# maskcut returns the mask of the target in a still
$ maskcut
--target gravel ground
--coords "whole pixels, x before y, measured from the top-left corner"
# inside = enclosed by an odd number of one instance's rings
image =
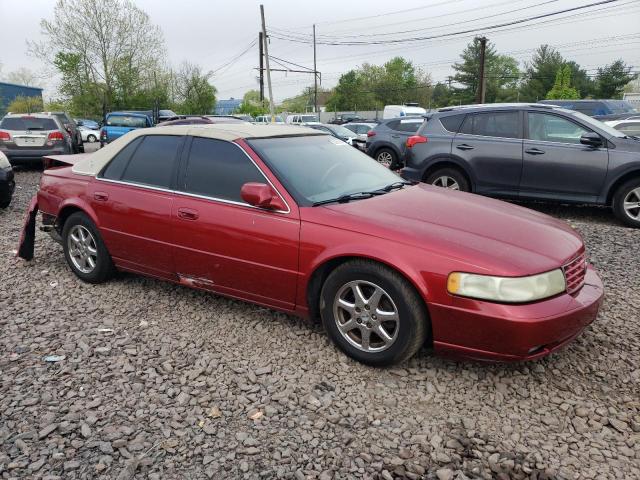
[[[35,260],[28,264],[13,258],[22,218],[29,198],[35,193],[39,171],[17,171],[18,188],[12,206],[0,215],[0,478],[128,478],[171,479],[241,478],[346,479],[437,478],[441,480],[473,478],[640,478],[640,313],[640,232],[621,227],[606,209],[528,205],[570,221],[584,234],[591,259],[597,266],[607,287],[607,299],[598,320],[567,348],[539,362],[509,365],[462,362],[438,358],[425,351],[404,365],[389,369],[373,369],[349,360],[328,342],[320,327],[264,308],[125,273],[105,285],[93,286],[81,283],[66,266],[61,247],[39,232]],[[66,356],[57,363],[45,363],[44,355]]]

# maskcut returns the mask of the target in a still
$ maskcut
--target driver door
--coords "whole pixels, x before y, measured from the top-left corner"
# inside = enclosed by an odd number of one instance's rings
[[[297,207],[289,200],[287,211],[271,211],[252,206],[243,201],[240,195],[241,186],[248,182],[270,183],[257,165],[237,144],[215,139],[194,137],[189,144],[179,176],[178,185],[172,212],[174,254],[177,273],[183,283],[279,308],[293,309],[295,302],[297,280],[300,222]]]

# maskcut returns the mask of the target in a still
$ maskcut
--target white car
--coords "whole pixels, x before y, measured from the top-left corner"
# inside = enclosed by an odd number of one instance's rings
[[[100,130],[91,129],[85,126],[77,126],[81,133],[82,139],[85,142],[93,143],[97,141],[100,137]]]
[[[633,118],[629,119],[608,121],[604,122],[608,125],[620,131],[629,136],[640,137],[640,119]]]
[[[362,140],[366,141],[368,132],[377,126],[377,123],[357,122],[351,122],[341,125],[357,134],[358,138]]]
[[[285,124],[315,124],[319,123],[317,115],[313,114],[293,114],[286,117]]]

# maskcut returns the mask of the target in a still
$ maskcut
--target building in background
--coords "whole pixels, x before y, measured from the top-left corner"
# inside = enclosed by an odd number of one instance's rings
[[[227,115],[235,113],[239,108],[242,103],[242,99],[237,99],[232,98],[225,100],[218,100],[214,109],[214,115]]]
[[[6,114],[8,105],[18,96],[31,97],[38,97],[42,100],[42,88],[19,85],[10,83],[0,82],[0,117]]]

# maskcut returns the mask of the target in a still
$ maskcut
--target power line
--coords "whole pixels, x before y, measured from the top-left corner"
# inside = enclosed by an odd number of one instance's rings
[[[227,62],[211,72],[213,74],[212,75],[216,73],[225,68],[230,66],[237,61],[244,55],[252,48],[256,45],[257,41],[254,39],[244,50]]]

